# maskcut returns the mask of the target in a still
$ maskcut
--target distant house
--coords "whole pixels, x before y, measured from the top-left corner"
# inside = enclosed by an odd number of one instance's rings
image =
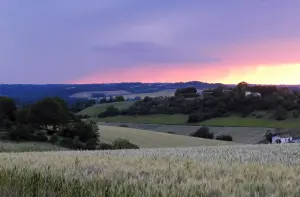
[[[288,135],[276,135],[278,136],[273,136],[272,139],[272,144],[276,144],[287,143],[292,143],[293,141],[293,140],[292,136]]]
[[[259,92],[255,92],[247,91],[245,93],[246,98],[248,96],[261,97],[261,94]]]

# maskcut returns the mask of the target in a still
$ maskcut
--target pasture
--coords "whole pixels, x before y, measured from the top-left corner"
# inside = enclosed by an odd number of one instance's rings
[[[0,153],[0,196],[38,197],[80,197],[84,196],[95,197],[101,196],[112,197],[127,197],[136,196],[151,197],[155,196],[166,197],[192,197],[196,196],[209,197],[244,197],[248,196],[263,197],[298,197],[300,193],[299,185],[300,165],[299,144],[292,144],[288,145],[248,145],[220,146],[189,148],[151,149],[108,151],[70,151],[35,153]]]
[[[100,113],[104,112],[107,108],[108,107],[112,105],[117,108],[120,109],[125,109],[131,106],[134,102],[135,101],[126,101],[122,102],[106,103],[101,104],[97,104],[87,108],[77,113],[77,114],[82,115],[87,115],[91,117],[95,117]]]
[[[300,128],[300,119],[291,117],[285,120],[278,121],[274,119],[264,117],[258,118],[252,116],[244,117],[233,115],[228,117],[214,118],[206,120],[201,122],[190,124],[187,123],[188,115],[180,114],[169,115],[165,114],[156,114],[154,115],[132,116],[118,116],[102,118],[97,121],[104,122],[126,122],[135,123],[142,124],[140,123],[151,124],[156,124],[179,125],[206,125],[210,126],[243,127],[254,127],[277,128]]]
[[[10,141],[2,142],[4,141],[0,142],[0,152],[22,152],[41,151],[54,151],[67,150],[69,149],[65,148],[59,146],[53,145],[49,143],[35,142],[18,142],[20,143],[14,142],[8,142]]]
[[[180,125],[187,124],[188,116],[183,114],[165,115],[167,114],[154,114],[156,115],[152,115],[132,116],[122,116],[122,115],[110,117],[100,118],[99,117],[98,121],[103,122],[124,122],[137,123],[139,124],[143,123],[148,124],[160,124],[171,125],[175,124]]]
[[[116,96],[121,95],[130,94],[130,93],[124,90],[116,90],[114,91],[88,91],[80,92],[70,95],[71,98],[91,98],[93,94],[103,94],[109,97],[112,96]]]
[[[212,140],[206,139],[187,136],[181,135],[177,135],[160,132],[128,128],[112,126],[99,125],[100,138],[100,142],[111,143],[118,138],[127,139],[132,143],[137,145],[141,148],[155,148],[178,147],[186,147],[205,146],[230,145],[234,144],[233,142],[229,142],[216,140]]]
[[[174,96],[176,89],[166,89],[168,90],[156,91],[157,92],[144,93],[128,94],[127,95],[125,94],[123,95],[125,99],[134,99],[136,97],[141,97],[142,99],[146,97],[169,97]]]
[[[273,128],[253,127],[224,127],[208,126],[210,130],[210,132],[214,133],[215,136],[222,135],[230,135],[233,137],[233,141],[237,143],[252,144],[258,143],[259,142],[265,139],[265,137],[264,136],[267,130],[274,130]],[[189,135],[194,132],[201,127],[199,126],[177,125],[170,125],[150,124],[125,123],[129,128],[131,128],[143,130],[148,130],[157,132],[161,133],[166,133],[171,132],[175,134],[184,135]],[[98,124],[103,125],[114,126],[118,126],[122,124],[120,123],[103,123],[99,122]]]

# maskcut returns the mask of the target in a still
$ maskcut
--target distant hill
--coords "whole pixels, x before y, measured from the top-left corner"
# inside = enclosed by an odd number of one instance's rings
[[[119,95],[123,95],[124,93],[133,94],[144,93],[148,93],[180,88],[192,86],[198,89],[204,89],[216,87],[221,84],[214,84],[199,82],[173,83],[141,83],[138,82],[134,83],[123,83],[101,84],[47,84],[43,85],[27,84],[4,84],[0,85],[0,96],[7,96],[13,98],[17,103],[22,104],[31,103],[46,97],[51,97],[56,96],[61,98],[65,100],[69,103],[73,103],[81,99],[87,99],[87,97],[74,97],[74,95],[78,95],[86,93],[88,94],[93,93],[107,93],[106,97],[107,96],[111,96],[112,91],[114,96]]]
[[[100,84],[47,84],[43,85],[27,84],[4,84],[0,85],[0,96],[6,96],[10,97],[14,99],[21,104],[31,103],[41,99],[42,98],[56,96],[61,98],[65,100],[69,103],[73,103],[81,99],[86,99],[86,97],[83,98],[79,97],[71,97],[72,95],[85,92],[105,92],[114,92],[118,91],[123,94],[126,93],[130,94],[149,93],[163,91],[171,89],[175,89],[188,87],[192,86],[198,89],[206,89],[215,88],[223,84],[219,83],[209,83],[194,81],[189,82],[167,83],[142,83],[138,82],[128,83],[122,83]],[[300,89],[300,85],[281,85],[292,89]]]

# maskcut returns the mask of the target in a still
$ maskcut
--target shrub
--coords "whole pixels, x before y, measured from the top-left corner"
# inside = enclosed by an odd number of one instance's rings
[[[99,149],[102,150],[110,150],[114,149],[113,145],[105,143],[100,143],[99,145]]]
[[[48,137],[46,135],[38,134],[31,134],[33,135],[29,135],[28,140],[33,141],[39,141],[43,142],[48,141]]]
[[[180,88],[176,90],[175,95],[175,96],[179,96],[189,94],[195,94],[197,93],[197,89],[194,87],[188,87],[186,88]]]
[[[217,136],[216,139],[216,140],[229,141],[233,141],[233,140],[232,136],[228,135],[219,135],[221,136]]]
[[[118,108],[117,108],[112,105],[108,107],[107,108],[104,112],[103,112],[99,114],[98,113],[98,118],[101,118],[110,116],[114,116],[119,115],[120,112]]]
[[[14,121],[13,123],[12,121],[8,119],[4,119],[2,122],[2,126],[5,128],[10,128],[14,125]]]
[[[99,143],[98,139],[94,139],[96,138],[92,139],[91,139],[86,142],[85,147],[86,149],[90,150],[94,150],[98,149],[99,145]]]
[[[55,134],[51,136],[49,141],[53,144],[59,144],[59,138],[57,134]]]
[[[265,134],[265,140],[270,143],[272,142],[272,137],[277,136],[277,133],[272,133],[272,131],[268,130],[267,131]]]
[[[127,129],[128,125],[124,124],[122,124],[118,127],[126,127]]]
[[[129,142],[128,140],[119,138],[120,139],[116,139],[113,143],[112,145],[114,149],[138,149],[140,148],[136,145]]]
[[[262,114],[258,114],[254,117],[259,118],[263,118],[263,115]]]
[[[85,122],[77,123],[77,128],[76,128],[78,132],[79,140],[83,142],[87,142],[88,140],[95,139],[99,139],[99,133],[97,124],[94,122],[88,121],[90,122]]]
[[[199,115],[195,113],[190,115],[189,115],[188,119],[188,123],[194,123],[199,122]]]
[[[298,118],[300,114],[300,110],[294,110],[293,113],[294,118]]]
[[[34,128],[33,127],[29,125],[24,125],[20,124],[15,126],[10,129],[8,134],[10,139],[15,141],[24,140],[32,140],[32,136],[34,132]]]
[[[191,136],[196,137],[203,138],[212,139],[214,138],[214,134],[210,132],[208,127],[204,126],[203,126],[200,128],[195,132],[191,134]]]
[[[274,115],[277,121],[278,120],[285,120],[288,116],[287,110],[282,106],[278,106],[276,110]]]

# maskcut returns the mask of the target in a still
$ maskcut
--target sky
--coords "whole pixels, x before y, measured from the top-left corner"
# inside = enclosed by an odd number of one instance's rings
[[[234,84],[242,81],[259,84],[300,84],[300,11],[300,0],[163,0],[153,0],[149,1],[137,0],[43,0],[0,0],[0,83],[17,84],[92,83],[139,82],[170,82],[201,81],[205,82]]]

